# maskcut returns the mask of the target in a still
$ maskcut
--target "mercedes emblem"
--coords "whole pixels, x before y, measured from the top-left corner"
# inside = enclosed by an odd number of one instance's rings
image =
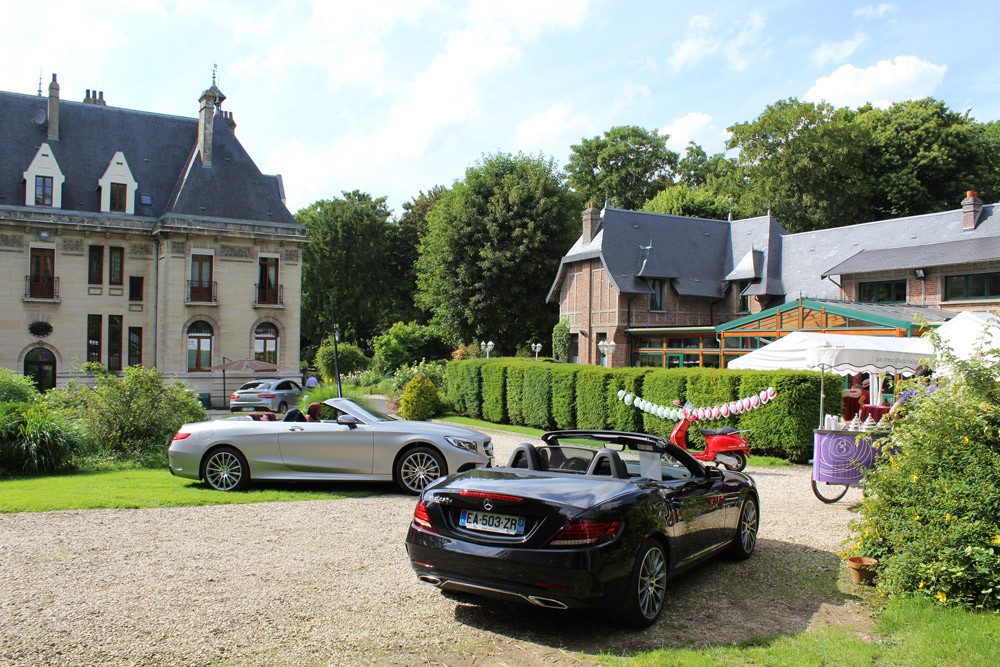
[[[483,506],[485,510],[490,511],[492,510],[493,506],[491,501],[488,498],[484,500]]]

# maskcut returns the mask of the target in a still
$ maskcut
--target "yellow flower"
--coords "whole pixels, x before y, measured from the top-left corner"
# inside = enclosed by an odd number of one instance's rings
[[[946,516],[946,521],[949,521],[951,517],[950,513],[947,513]]]
[[[948,599],[945,593],[941,592],[939,592],[936,597],[939,601],[944,602]]]
[[[968,437],[969,436],[964,436],[963,440],[964,444],[968,444],[970,441]]]
[[[996,534],[993,541],[996,544],[1000,544],[1000,534]]]
[[[921,517],[919,516],[921,515],[917,515],[914,517],[914,521],[919,521]]]
[[[915,474],[914,473],[911,477],[911,479],[912,483],[916,483],[918,479],[918,476]]]
[[[923,589],[925,584],[923,581],[920,581],[918,587],[919,589]]]

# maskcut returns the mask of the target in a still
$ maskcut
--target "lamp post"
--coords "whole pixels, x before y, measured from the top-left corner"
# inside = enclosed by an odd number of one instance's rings
[[[535,359],[537,362],[539,353],[542,349],[542,344],[540,343],[532,343],[531,346],[532,351],[535,353]]]
[[[491,351],[493,350],[495,346],[493,340],[488,342],[481,342],[481,348],[486,354],[486,358],[489,359]]]
[[[603,340],[597,344],[601,353],[605,358],[605,365],[609,367],[616,347],[616,342]]]

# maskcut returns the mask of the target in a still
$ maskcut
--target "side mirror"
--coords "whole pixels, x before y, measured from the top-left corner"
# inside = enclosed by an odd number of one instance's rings
[[[346,414],[342,414],[338,416],[337,423],[341,425],[345,425],[353,428],[357,425],[358,421],[354,416]]]
[[[722,481],[725,477],[723,472],[719,468],[712,466],[705,466],[706,474],[706,479],[713,482],[718,481]]]

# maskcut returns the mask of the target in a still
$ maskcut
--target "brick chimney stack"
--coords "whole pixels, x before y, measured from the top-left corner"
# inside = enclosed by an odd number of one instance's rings
[[[601,221],[600,211],[597,207],[595,202],[588,202],[587,209],[583,212],[582,221],[582,233],[584,242],[589,243],[592,239]]]
[[[199,100],[200,104],[198,138],[198,147],[203,166],[212,167],[212,155],[213,123],[216,107],[217,95],[214,90],[210,89],[204,91]]]
[[[48,123],[48,136],[49,140],[59,140],[59,95],[60,87],[58,83],[56,74],[52,74],[52,81],[49,86],[49,93],[47,113]]]
[[[237,125],[233,117],[233,113],[231,112],[222,111],[220,107],[220,112],[224,120],[229,127],[234,131],[235,131]]]
[[[962,201],[963,217],[963,231],[970,231],[976,228],[980,214],[982,210],[982,202],[978,197],[978,192],[969,190],[966,198]]]

